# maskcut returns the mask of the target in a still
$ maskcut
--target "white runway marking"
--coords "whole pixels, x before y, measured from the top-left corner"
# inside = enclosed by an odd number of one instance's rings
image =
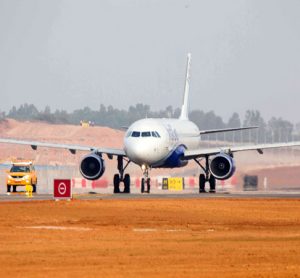
[[[148,228],[134,228],[133,231],[136,232],[156,232],[157,230],[158,229]]]
[[[82,231],[88,231],[92,230],[91,228],[75,227],[56,226],[30,226],[20,227],[20,226],[16,228],[34,229],[39,229],[56,230],[65,230]]]
[[[164,232],[184,232],[187,230],[177,229],[163,229],[147,228],[134,228],[133,231],[136,232],[155,232],[159,231]]]
[[[168,232],[184,232],[187,230],[179,229],[168,229],[164,231]]]

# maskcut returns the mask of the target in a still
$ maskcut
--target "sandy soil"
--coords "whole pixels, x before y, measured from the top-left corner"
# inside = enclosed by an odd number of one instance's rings
[[[188,200],[113,200],[58,202],[0,203],[0,255],[1,277],[180,277],[299,277],[300,269],[300,200],[257,200],[253,199],[234,200],[230,199]]]

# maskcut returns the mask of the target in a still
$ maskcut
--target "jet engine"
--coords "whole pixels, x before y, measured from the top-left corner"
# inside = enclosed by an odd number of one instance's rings
[[[93,153],[85,156],[82,160],[80,164],[80,171],[83,177],[89,180],[96,180],[100,178],[103,174],[105,170],[105,163],[101,156],[95,153]]]
[[[229,178],[234,174],[235,170],[235,164],[233,159],[230,155],[221,153],[221,154],[216,155],[211,161],[209,166],[211,174],[217,179],[220,180],[224,180]]]

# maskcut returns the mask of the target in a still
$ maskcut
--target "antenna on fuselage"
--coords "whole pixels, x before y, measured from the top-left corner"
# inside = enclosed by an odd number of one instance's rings
[[[187,58],[186,76],[185,82],[185,86],[183,104],[181,109],[181,113],[179,119],[184,120],[188,120],[189,106],[189,91],[190,73],[191,55],[191,53],[188,53]]]

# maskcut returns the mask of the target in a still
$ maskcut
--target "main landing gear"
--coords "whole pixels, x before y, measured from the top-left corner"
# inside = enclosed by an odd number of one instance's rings
[[[205,158],[205,165],[204,167],[201,163],[201,160],[194,159],[197,164],[202,168],[205,174],[200,174],[199,179],[199,193],[206,193],[205,188],[205,183],[208,182],[210,187],[209,193],[215,193],[216,191],[216,180],[214,176],[210,173],[209,168],[209,158],[207,155]]]
[[[130,160],[126,160],[123,156],[119,156],[117,157],[118,163],[118,168],[119,174],[115,174],[114,177],[113,181],[114,187],[114,193],[126,193],[130,193],[130,176],[131,175],[127,174],[124,175],[125,168],[126,169],[130,162]],[[120,183],[123,182],[124,184],[124,188],[123,192],[120,191]],[[124,168],[124,160],[127,162]]]
[[[142,165],[143,177],[141,180],[141,193],[150,193],[151,183],[150,183],[151,181],[149,177],[149,171],[148,166],[144,165]]]

